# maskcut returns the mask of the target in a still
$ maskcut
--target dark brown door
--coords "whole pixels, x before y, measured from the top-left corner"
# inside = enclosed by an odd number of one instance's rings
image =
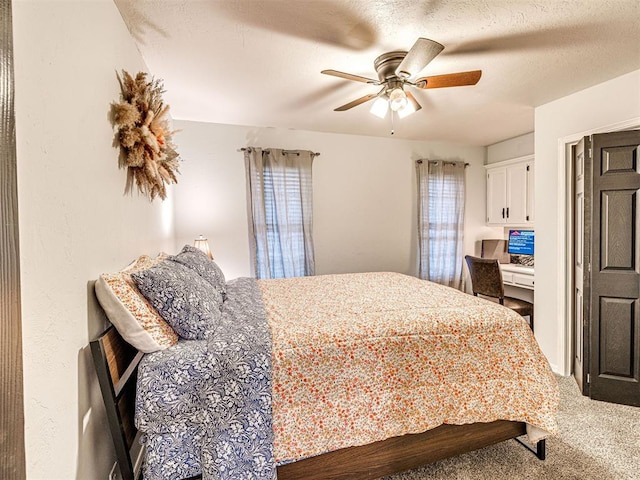
[[[590,230],[590,252],[587,267],[589,291],[589,333],[589,394],[593,399],[630,405],[640,406],[640,157],[640,131],[631,131],[592,135],[584,156],[590,158],[591,170],[591,188],[585,188],[586,194],[590,194],[591,221],[585,216],[585,230]]]

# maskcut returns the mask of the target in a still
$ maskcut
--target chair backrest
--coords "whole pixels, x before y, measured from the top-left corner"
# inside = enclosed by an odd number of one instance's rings
[[[480,258],[467,255],[465,258],[470,274],[472,285],[472,290],[475,295],[479,294],[497,298],[504,299],[504,289],[501,271],[499,267],[498,259]]]
[[[510,256],[507,251],[507,241],[503,239],[483,239],[481,243],[481,258],[497,259],[501,263],[510,263]]]

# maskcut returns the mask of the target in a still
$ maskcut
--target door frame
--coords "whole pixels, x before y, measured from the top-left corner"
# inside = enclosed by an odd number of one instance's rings
[[[558,277],[558,285],[565,287],[558,289],[558,316],[565,319],[564,328],[559,329],[558,344],[557,342],[558,354],[557,358],[562,359],[564,364],[559,373],[567,376],[572,374],[572,354],[573,292],[574,284],[571,252],[573,248],[573,196],[574,192],[573,181],[573,170],[571,156],[571,147],[577,143],[583,137],[598,133],[608,133],[618,131],[640,129],[640,117],[635,117],[628,120],[580,132],[559,138],[558,143],[558,199],[564,199],[558,202],[558,209],[557,216],[559,224],[565,227],[558,229],[558,249],[557,253]]]
[[[14,102],[15,82],[14,73],[13,22],[12,0],[0,3],[0,74],[3,84],[0,112],[3,120],[0,126],[0,198],[4,205],[0,212],[0,221],[3,225],[0,234],[0,275],[3,279],[0,285],[0,365],[2,369],[0,376],[0,410],[2,414],[0,421],[3,438],[0,442],[0,477],[22,479],[26,477],[25,445],[24,382],[22,339],[22,328],[18,207],[17,163]]]

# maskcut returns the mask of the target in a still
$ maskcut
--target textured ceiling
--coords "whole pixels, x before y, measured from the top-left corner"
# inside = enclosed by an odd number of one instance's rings
[[[376,79],[372,61],[380,54],[394,50],[408,50],[419,36],[438,41],[446,47],[419,75],[426,76],[480,69],[484,72],[477,86],[412,91],[424,108],[403,120],[395,120],[395,136],[401,138],[487,145],[534,130],[534,107],[640,68],[640,0],[266,0],[114,0],[154,77],[164,80],[166,100],[175,119],[379,136],[390,136],[391,117],[382,120],[369,113],[370,102],[344,112],[333,112],[334,108],[369,93],[378,92],[378,87],[319,74],[322,69],[333,69]]]

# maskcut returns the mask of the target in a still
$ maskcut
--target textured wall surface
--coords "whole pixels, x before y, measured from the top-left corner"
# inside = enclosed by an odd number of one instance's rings
[[[124,69],[133,73],[147,69],[112,0],[79,1],[13,0],[13,16],[16,98],[15,102],[23,341],[26,464],[28,480],[106,480],[115,459],[113,443],[106,425],[105,413],[88,345],[105,323],[97,313],[91,283],[100,273],[119,270],[141,254],[157,254],[160,250],[174,251],[171,202],[152,202],[139,195],[123,196],[126,173],[118,168],[118,150],[112,146],[114,134],[109,118],[110,105],[121,95],[115,72]]]
[[[186,159],[175,197],[175,219],[177,244],[190,243],[201,233],[208,237],[214,255],[229,278],[250,274],[246,198],[245,171],[241,147],[249,145],[293,149],[308,149],[320,153],[313,166],[314,212],[314,240],[316,255],[316,274],[370,271],[394,271],[416,275],[417,184],[414,161],[420,158],[461,160],[471,164],[466,170],[467,198],[465,213],[465,252],[479,254],[479,239],[500,237],[503,230],[485,227],[485,188],[484,149],[445,142],[432,142],[303,131],[286,129],[224,125],[199,122],[176,121],[181,151]]]

